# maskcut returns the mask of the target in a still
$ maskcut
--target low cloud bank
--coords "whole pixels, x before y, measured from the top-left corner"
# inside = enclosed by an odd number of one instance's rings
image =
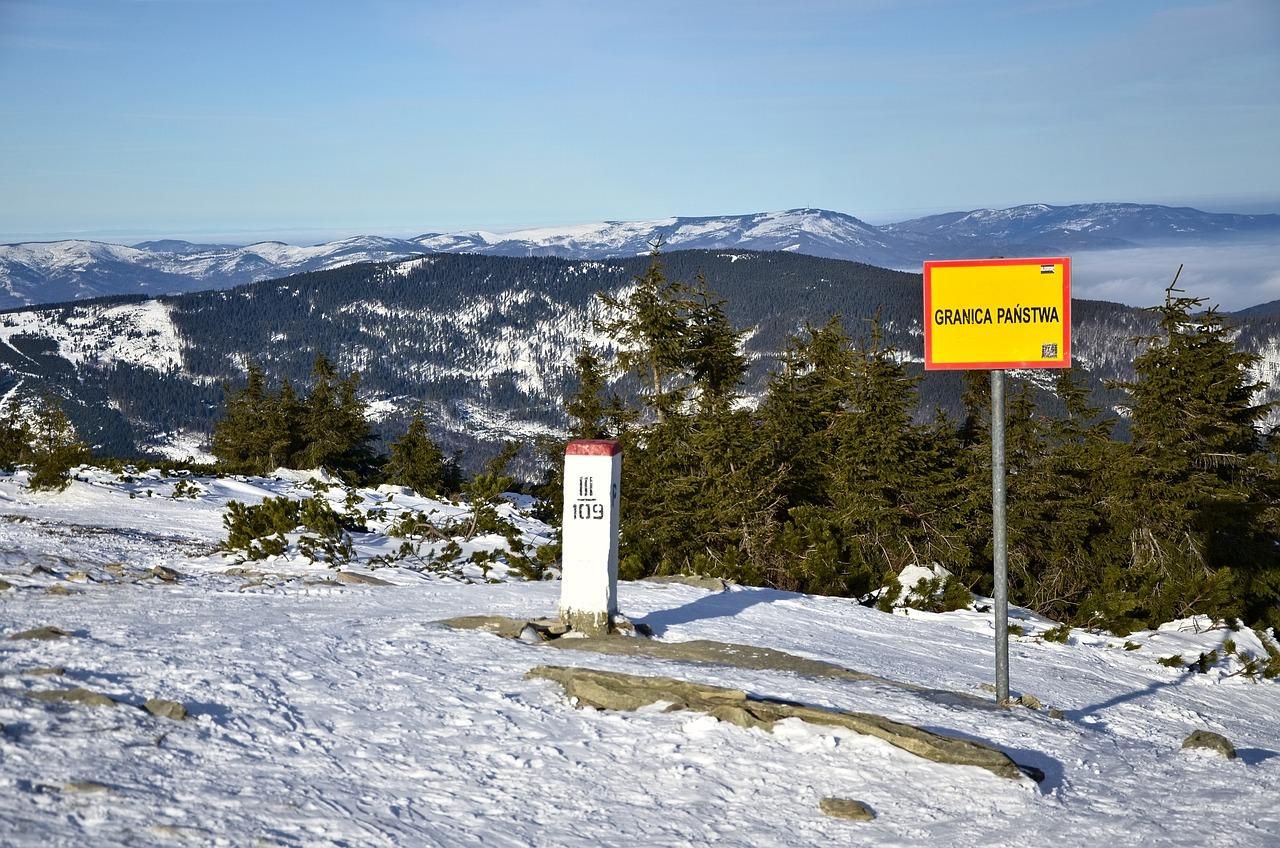
[[[1073,254],[1073,295],[1078,298],[1114,301],[1136,306],[1153,306],[1163,301],[1164,292],[1181,263],[1184,267],[1177,286],[1189,296],[1207,298],[1208,305],[1217,305],[1224,311],[1234,311],[1280,298],[1280,245],[1274,241],[1253,240],[1211,245],[1142,247],[1116,250],[1079,252]]]

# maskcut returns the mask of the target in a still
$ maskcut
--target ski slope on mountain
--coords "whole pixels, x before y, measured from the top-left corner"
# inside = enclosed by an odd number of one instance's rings
[[[334,570],[296,557],[242,564],[213,552],[227,500],[304,495],[305,472],[266,478],[194,479],[84,471],[65,493],[31,493],[20,474],[0,477],[0,578],[14,587],[0,593],[3,633],[54,625],[73,635],[53,641],[0,640],[0,844],[21,846],[186,844],[385,845],[1102,845],[1266,846],[1280,841],[1280,684],[1249,681],[1227,660],[1198,675],[1156,663],[1175,652],[1191,660],[1228,640],[1257,649],[1256,636],[1190,620],[1124,638],[1074,631],[1065,645],[1038,638],[1052,623],[1014,609],[1024,633],[1011,646],[1013,689],[1044,701],[1045,711],[988,704],[992,644],[989,612],[887,614],[849,601],[738,587],[719,593],[679,585],[621,584],[622,611],[666,641],[708,639],[772,647],[920,686],[925,692],[888,685],[560,650],[437,625],[445,617],[483,613],[530,617],[554,614],[559,584],[505,579],[505,571],[447,577],[368,562],[389,541],[374,532],[357,537],[358,560],[342,570],[376,576],[389,586],[336,582]],[[523,676],[538,664],[569,664],[737,687],[757,695],[877,713],[944,733],[988,742],[1046,775],[1041,783],[1003,779],[975,768],[934,764],[867,737],[788,721],[773,733],[747,730],[694,713],[579,711],[552,684]],[[40,703],[30,693],[69,685],[93,689],[121,702],[114,707]],[[817,809],[824,796],[860,799],[878,814],[868,823],[836,822]],[[1179,747],[1193,729],[1223,732],[1240,751],[1236,761]],[[427,501],[386,488],[357,493],[366,512],[400,501],[424,509]],[[191,718],[174,722],[134,708],[153,696],[185,703]],[[546,532],[517,499],[502,509],[532,543]],[[149,575],[157,565],[178,571],[175,581]],[[465,506],[434,502],[457,517]],[[62,675],[24,673],[60,667]]]

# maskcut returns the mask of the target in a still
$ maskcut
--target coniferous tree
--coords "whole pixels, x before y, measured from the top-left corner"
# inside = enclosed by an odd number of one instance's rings
[[[1129,556],[1104,574],[1109,592],[1091,606],[1099,617],[1121,623],[1154,624],[1195,613],[1256,619],[1274,617],[1280,581],[1274,536],[1268,533],[1268,511],[1275,502],[1275,469],[1256,428],[1271,406],[1254,402],[1260,386],[1249,375],[1256,356],[1236,349],[1232,334],[1215,310],[1198,311],[1204,300],[1178,296],[1171,285],[1159,312],[1159,333],[1135,361],[1135,381],[1124,385],[1132,397],[1132,443],[1119,456],[1117,479],[1123,511],[1113,516],[1117,531],[1129,544]]]
[[[267,417],[264,423],[266,430],[265,440],[268,453],[268,471],[280,467],[292,467],[296,465],[303,447],[302,438],[303,418],[306,407],[298,397],[290,380],[286,377],[282,380],[281,389],[266,406]]]
[[[304,406],[303,419],[304,448],[303,455],[307,466],[326,469],[350,481],[362,479],[370,472],[374,457],[371,445],[373,436],[365,415],[365,407],[358,397],[359,374],[354,372],[339,380],[331,362],[322,354],[318,354],[313,367],[314,384]]]
[[[472,511],[472,521],[464,536],[468,540],[480,533],[510,533],[510,525],[499,516],[498,509],[503,493],[511,490],[515,479],[508,473],[508,467],[521,447],[519,442],[512,441],[504,444],[499,453],[487,461],[483,469],[462,486],[462,493]]]
[[[831,428],[833,420],[852,403],[854,356],[839,317],[834,316],[820,329],[807,328],[805,337],[794,337],[783,354],[780,369],[772,375],[760,408],[761,434],[770,446],[775,464],[782,470],[779,491],[783,498],[782,511],[805,504],[826,504],[828,481],[821,465],[833,447]]]
[[[598,356],[588,347],[583,347],[575,358],[578,380],[578,388],[566,405],[565,410],[569,417],[569,434],[571,439],[590,439],[601,438],[606,435],[609,410],[605,395],[607,384],[603,368]]]
[[[5,405],[3,414],[0,418],[0,469],[12,471],[16,465],[26,460],[30,451],[31,430],[16,403],[11,402]]]
[[[44,393],[37,405],[34,424],[31,429],[32,438],[31,453],[32,472],[28,485],[33,489],[63,490],[70,483],[69,472],[72,467],[88,461],[90,457],[89,449],[78,437],[59,399],[50,393]]]
[[[412,420],[404,435],[390,446],[390,456],[385,469],[385,475],[388,482],[409,487],[420,496],[435,497],[440,495],[444,484],[445,466],[443,451],[430,439],[426,423],[419,410]]]
[[[624,299],[601,292],[597,296],[607,312],[597,323],[597,329],[611,336],[619,345],[616,362],[619,368],[637,374],[645,402],[660,421],[679,408],[684,398],[687,386],[674,378],[683,370],[686,356],[687,308],[686,287],[666,278],[658,250],[659,245],[655,244],[647,271],[637,278],[634,290]]]
[[[359,399],[358,390],[361,374],[353,371],[340,382],[338,389],[338,420],[342,447],[338,469],[351,481],[367,478],[376,465],[376,455],[373,449],[374,436],[366,414],[366,405]]]
[[[245,385],[238,390],[233,390],[229,384],[224,384],[224,415],[214,426],[211,442],[212,451],[224,468],[237,473],[264,473],[272,469],[267,468],[270,451],[267,433],[263,426],[269,417],[270,398],[267,391],[265,374],[261,366],[250,361],[247,365],[247,377]]]
[[[724,312],[725,302],[712,294],[707,287],[705,277],[699,272],[688,306],[688,322],[685,332],[687,336],[684,353],[691,381],[696,392],[698,407],[703,413],[714,413],[726,410],[739,388],[747,367],[746,358],[741,351],[743,334],[734,328]]]
[[[346,447],[342,432],[343,424],[335,388],[336,373],[331,363],[323,353],[317,353],[312,370],[313,384],[304,406],[303,423],[304,459],[307,466],[313,468],[329,467],[335,468]]]
[[[965,556],[965,506],[963,478],[954,464],[956,452],[944,437],[945,433],[917,425],[913,420],[917,379],[907,375],[894,350],[884,346],[878,322],[873,322],[868,346],[856,351],[851,408],[834,420],[834,449],[827,462],[831,491],[830,515],[844,544],[844,592],[859,593],[870,590],[908,564],[963,563]]]

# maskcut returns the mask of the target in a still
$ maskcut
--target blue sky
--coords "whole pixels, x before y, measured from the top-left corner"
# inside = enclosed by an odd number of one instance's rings
[[[349,232],[410,233],[821,206],[880,222],[951,209],[1104,200],[1174,203],[1231,211],[1280,211],[1280,4],[1274,0],[946,2],[872,0],[619,2],[237,2],[233,0],[0,0],[0,241],[85,234],[101,237],[274,235],[297,241]]]

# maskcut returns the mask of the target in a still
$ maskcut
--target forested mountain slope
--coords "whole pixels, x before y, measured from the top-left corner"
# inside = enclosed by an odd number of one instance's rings
[[[561,406],[573,382],[573,358],[584,343],[609,348],[591,326],[600,309],[594,293],[624,291],[649,263],[648,256],[581,262],[549,257],[497,257],[439,254],[393,263],[364,263],[215,291],[159,298],[81,302],[0,314],[0,391],[30,394],[49,386],[71,402],[73,419],[102,451],[121,454],[171,440],[173,432],[206,433],[220,406],[223,381],[240,378],[247,360],[261,362],[270,377],[305,385],[315,355],[323,351],[342,370],[360,370],[363,394],[382,428],[393,433],[420,404],[447,447],[465,450],[509,436],[529,438],[558,431],[564,420]],[[669,278],[691,283],[699,273],[727,302],[727,314],[736,325],[750,330],[745,347],[752,361],[748,390],[757,394],[791,334],[840,313],[851,336],[864,336],[878,313],[888,342],[917,363],[922,357],[920,276],[856,263],[784,252],[676,251],[662,257]],[[1118,304],[1079,300],[1073,306],[1075,360],[1108,407],[1120,396],[1102,389],[1103,380],[1129,377],[1134,351],[1130,338],[1151,332],[1150,315]],[[959,411],[960,375],[932,373],[924,377],[920,415]],[[1250,326],[1246,336],[1257,349],[1272,343],[1269,329],[1260,334]],[[1046,386],[1043,375],[1024,375]]]

